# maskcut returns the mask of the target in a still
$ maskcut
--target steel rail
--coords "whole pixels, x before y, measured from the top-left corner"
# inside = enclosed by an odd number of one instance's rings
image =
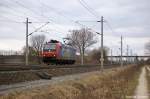
[[[32,71],[37,70],[41,70],[50,69],[65,68],[89,68],[96,67],[100,67],[100,63],[99,65],[93,64],[88,64],[86,65],[43,65],[45,66],[41,65],[43,66],[39,65],[31,65],[27,66],[23,65],[11,65],[1,66],[0,64],[0,72],[15,71],[23,71],[34,70]],[[117,66],[117,64],[111,65],[113,64],[105,64],[104,67],[107,68],[108,67]]]

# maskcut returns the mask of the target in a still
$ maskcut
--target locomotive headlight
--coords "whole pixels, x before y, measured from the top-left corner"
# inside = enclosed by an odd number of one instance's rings
[[[53,56],[55,56],[54,54]]]

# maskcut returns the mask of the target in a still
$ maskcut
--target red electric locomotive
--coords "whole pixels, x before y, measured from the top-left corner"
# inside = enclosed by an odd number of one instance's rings
[[[49,42],[45,43],[43,48],[42,55],[43,62],[47,64],[73,64],[75,63],[76,51],[75,49],[70,46],[63,44],[60,42],[56,40],[52,40]]]

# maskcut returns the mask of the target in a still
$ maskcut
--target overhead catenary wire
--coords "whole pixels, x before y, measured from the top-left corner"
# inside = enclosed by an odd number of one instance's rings
[[[88,26],[84,24],[82,24],[77,21],[78,24],[88,29],[91,29],[92,32],[97,33],[99,33],[97,31]]]
[[[36,11],[27,7],[21,3],[20,4],[19,0],[14,0],[15,3],[21,6],[31,12],[35,14],[36,15],[47,18],[49,21],[53,21],[52,20],[49,16],[49,18],[45,16],[40,14]],[[41,18],[35,17],[39,20]],[[34,19],[34,16],[33,17]]]
[[[53,11],[67,19],[69,19],[69,21],[73,22],[76,24],[81,25],[79,26],[83,26],[87,28],[91,28],[92,30],[92,28],[86,25],[84,25],[76,21],[74,22],[74,20],[73,20],[65,15],[63,15],[63,13],[56,10],[48,5],[47,5],[43,3],[41,4],[44,5],[44,6],[52,9],[52,11]],[[33,10],[28,8],[19,2],[20,1],[15,0],[17,4],[25,8],[26,9],[27,9],[33,12],[33,13],[37,13],[33,11]],[[52,22],[53,26],[54,27],[58,29],[58,27],[60,31],[61,29],[57,26],[53,24],[54,23],[56,23],[52,20],[50,20],[54,22],[53,23]],[[84,1],[84,4],[88,5],[85,3],[85,1],[81,0],[83,3]],[[35,23],[44,23],[42,22],[34,22]],[[43,17],[47,19],[49,17]],[[19,22],[15,22],[18,23],[19,23]],[[43,16],[42,14],[41,16]],[[21,23],[22,22],[20,22],[20,23]],[[111,30],[112,30],[112,29],[111,28]],[[94,29],[94,31],[95,31],[95,30]],[[33,23],[33,22],[32,22],[32,23]]]
[[[96,13],[94,9],[89,6],[84,0],[78,0],[79,3],[90,13],[98,19],[100,19],[100,16]],[[98,22],[100,21],[96,21],[94,22]],[[93,31],[97,33],[95,30]]]
[[[35,14],[36,16],[36,12],[35,12],[27,7],[23,5],[23,4],[18,1],[14,0],[16,1],[11,1],[13,0],[9,1],[13,3],[13,4],[18,5],[23,8],[30,12]],[[21,13],[25,15],[17,15],[16,13],[16,17],[17,16],[24,19],[25,18],[27,17],[32,18],[30,17],[37,19],[38,20],[40,20],[36,18],[33,16],[28,15],[30,14],[24,13],[23,13],[19,11]],[[16,12],[15,8],[14,10],[13,7],[8,7],[10,6],[6,7],[11,9],[9,10],[13,10],[11,11]],[[9,3],[8,1],[7,3]],[[18,12],[18,11],[17,10],[17,12]],[[14,13],[13,12],[13,14],[14,14]]]
[[[68,17],[67,17],[60,12],[56,10],[52,7],[44,3],[43,3],[39,0],[38,1],[42,4],[40,5],[44,5],[44,7],[46,7],[52,11],[58,14],[59,15],[63,16],[64,17],[68,20]],[[58,28],[56,29],[62,30],[58,25],[58,23],[57,25],[55,21],[51,19],[51,25],[53,25],[53,27]],[[74,20],[69,19],[72,21]]]
[[[22,22],[21,22],[11,19],[7,17],[3,17],[5,18],[5,20],[1,19],[0,18],[0,22],[5,23],[24,23]],[[6,19],[7,19],[8,20],[6,20]]]
[[[49,6],[43,3],[42,3],[44,6],[52,9],[52,11],[55,10],[53,11],[67,19],[68,21],[68,18],[70,22],[71,21],[73,23],[77,24],[81,26],[82,25],[76,22],[74,22],[74,20],[70,18],[65,15],[62,14],[62,12],[60,12]],[[25,6],[21,3],[19,1],[15,0],[15,3],[24,8],[35,14],[36,14],[40,15],[37,13],[33,10]],[[49,18],[47,16],[41,15],[39,16],[42,16],[47,19],[49,20]],[[56,22],[51,19],[50,20],[51,20],[51,24],[55,25],[53,24]],[[53,26],[60,29],[61,30],[58,26]],[[37,23],[38,23],[38,22],[37,21]]]
[[[40,5],[44,5],[44,7],[49,7],[47,8],[52,9],[50,10],[58,14],[63,16],[61,13],[62,12],[59,12],[53,8],[43,3],[39,0],[38,1],[42,4]],[[53,21],[51,17],[50,21],[51,19],[51,25],[53,25],[53,27],[57,28],[61,30],[63,30],[61,28],[53,24],[56,24],[54,20]],[[41,16],[43,16],[47,19],[49,18],[44,15]],[[64,17],[65,17],[66,16],[64,16]]]
[[[78,0],[79,3],[90,13],[94,16],[99,19],[101,17],[94,11],[96,10],[94,10],[89,6],[88,5],[84,0]]]
[[[41,16],[42,19],[43,17],[51,21],[51,24],[53,24],[54,27],[58,29],[59,28],[59,30],[61,30],[60,27],[58,27],[57,25],[55,25],[56,24],[55,21],[46,16],[45,16],[38,13],[33,10],[34,10],[25,6],[24,4],[20,3],[18,0],[14,0],[15,1],[14,3],[15,3],[20,6],[37,15],[38,14],[38,16]],[[68,17],[61,12],[58,11],[57,10],[53,9],[55,13],[56,12],[59,15],[63,16],[65,18],[73,23],[80,25],[80,26],[84,26],[80,24],[79,22],[76,22],[72,19]],[[40,23],[40,22],[32,22],[32,23]],[[47,6],[46,7],[50,8],[50,6],[49,7]],[[53,8],[51,7],[51,9]],[[39,17],[38,19],[40,19]],[[43,23],[42,21],[41,23]],[[45,5],[44,5],[45,6]],[[34,17],[34,16],[33,17]],[[37,18],[37,17],[36,17]],[[55,24],[54,23],[55,23]],[[86,27],[87,27],[87,26]]]
[[[7,3],[3,4],[3,6],[1,6],[7,9],[9,9],[9,11],[12,11],[8,13],[10,14],[17,17],[22,18],[23,18],[24,20],[25,16],[16,14],[16,12],[19,12],[15,10],[17,9],[15,9],[9,5],[7,5],[11,3],[7,1],[9,0],[4,1]],[[13,12],[13,13],[12,14],[12,12]],[[14,14],[14,12],[15,12],[15,13]]]
[[[108,27],[111,31],[113,33],[118,33],[115,31],[114,30],[108,21],[106,21],[107,28]]]
[[[47,8],[52,9],[50,10],[56,13],[61,16],[62,16],[69,21],[73,23],[77,24],[81,26],[87,27],[90,28],[88,26],[81,24],[77,21],[75,21],[69,17],[63,14],[63,13],[56,10],[52,7],[44,3],[43,3],[39,0],[38,1],[43,5],[45,6],[43,7],[49,7]]]
[[[48,22],[38,28],[34,30],[34,31],[27,35],[29,36],[33,34],[35,32],[36,32],[48,24],[50,23]]]
[[[95,10],[88,5],[84,0],[78,0],[79,2],[86,10],[97,18],[99,19],[100,17],[95,11]],[[110,29],[112,32],[112,33],[116,33],[116,30],[115,32],[111,26],[108,21],[105,21],[107,25]],[[91,22],[90,20],[89,22]]]
[[[44,3],[39,0],[38,1],[43,5],[45,6],[43,7],[49,7],[47,8],[52,9],[50,10],[57,14],[63,17],[70,22],[80,25],[82,24],[80,24],[76,21],[69,17],[65,15],[61,12],[48,5]]]
[[[94,10],[83,0],[78,0],[81,5],[90,13],[94,16],[99,19],[101,17],[94,11],[96,10]],[[117,33],[117,32],[113,30],[113,29],[109,23],[108,21],[105,21],[107,25],[112,32],[113,33]]]
[[[2,22],[15,23],[24,23],[24,22],[13,20],[5,16],[2,16],[6,19],[8,20],[0,20]],[[29,11],[33,12],[31,13],[37,13],[35,12],[34,11],[29,9],[30,8],[25,7],[24,5],[17,1],[15,1],[15,5],[16,4],[28,10]],[[10,8],[9,9],[14,11],[15,12],[17,11],[15,10],[9,6],[6,5],[4,5],[8,7],[6,8]],[[44,22],[36,21],[38,22],[34,21],[34,22],[32,20],[32,24],[33,23],[46,23]],[[18,15],[20,16],[13,14],[16,18],[17,17],[23,18],[25,17]],[[8,1],[7,3],[9,3]],[[32,17],[34,17],[33,15]],[[14,3],[14,2],[13,1],[13,3]]]
[[[48,5],[44,3],[39,0],[38,1],[43,5],[45,6],[43,7],[46,7],[55,13],[61,16],[63,16],[63,17],[71,22],[74,22],[74,20],[65,15],[61,12],[55,9],[49,5]]]
[[[72,23],[74,23],[78,25],[82,26],[82,25],[78,23],[71,18],[65,15],[61,12],[48,5],[44,3],[39,0],[38,1],[43,5],[45,6],[43,7],[49,7],[47,8],[52,9],[50,10],[57,14],[63,17],[67,20]]]
[[[16,4],[17,4],[23,7],[22,7],[35,14],[38,14],[39,16],[43,17],[49,21],[51,21],[51,24],[56,22],[52,20],[52,18],[51,19],[49,17],[40,14],[31,9],[30,9],[22,4],[23,4],[16,0],[14,0]],[[41,19],[39,17],[36,17],[37,19]],[[38,22],[34,22],[34,23],[38,23]],[[58,26],[57,28],[59,28]],[[42,23],[44,23],[42,22]],[[40,22],[39,22],[40,23]]]

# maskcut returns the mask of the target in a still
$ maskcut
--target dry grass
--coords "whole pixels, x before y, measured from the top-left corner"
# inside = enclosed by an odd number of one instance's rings
[[[134,91],[137,84],[137,80],[139,73],[140,70],[139,67],[133,66],[129,66],[131,67],[124,67],[126,68],[107,70],[106,72],[100,73],[91,73],[85,76],[84,77],[83,79],[71,81],[66,81],[60,84],[55,85],[51,86],[46,86],[41,88],[37,88],[29,91],[29,90],[18,92],[16,92],[6,95],[0,97],[2,99],[125,99],[125,96],[133,94]]]

